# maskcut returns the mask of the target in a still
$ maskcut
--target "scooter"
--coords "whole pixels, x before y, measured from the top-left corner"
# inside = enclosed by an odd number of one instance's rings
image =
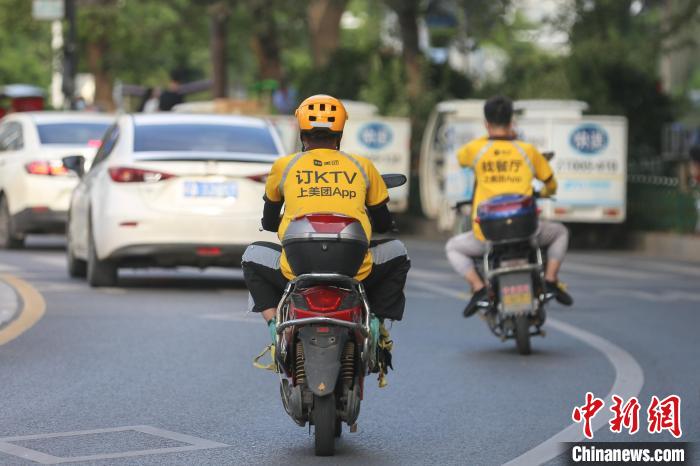
[[[554,296],[546,290],[544,275],[545,258],[535,239],[538,221],[538,213],[534,197],[518,195],[506,194],[489,199],[478,206],[476,219],[487,241],[487,250],[482,259],[482,264],[479,270],[488,285],[488,300],[479,304],[481,315],[495,335],[503,340],[514,339],[519,353],[525,355],[531,353],[530,337],[534,335],[546,335],[542,327],[546,318],[544,306]]]
[[[367,374],[378,369],[377,352],[379,320],[373,317],[363,284],[354,278],[370,245],[360,222],[353,218],[333,213],[315,213],[295,218],[289,225],[281,242],[287,259],[296,277],[288,283],[276,310],[277,336],[275,343],[275,358],[280,378],[280,392],[285,411],[299,426],[314,425],[315,455],[330,456],[335,453],[335,439],[341,436],[343,423],[347,424],[352,432],[356,431],[361,402],[364,395],[364,379]],[[389,188],[400,186],[407,182],[404,175],[382,175]]]

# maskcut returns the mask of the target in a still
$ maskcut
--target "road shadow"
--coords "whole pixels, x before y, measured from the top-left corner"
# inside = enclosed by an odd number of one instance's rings
[[[347,435],[352,435],[343,424],[343,437],[336,439],[336,443],[335,454],[332,458],[332,464],[336,465],[353,464],[362,464],[366,465],[381,464],[389,464],[391,461],[378,455],[378,451],[370,451],[364,448],[355,441],[343,439]],[[279,451],[285,459],[293,458],[295,459],[287,464],[321,465],[328,464],[328,458],[314,456],[314,449],[313,432],[309,437],[309,442],[305,445],[291,446]]]
[[[132,289],[167,290],[185,290],[192,291],[228,289],[233,290],[246,290],[245,282],[241,279],[209,278],[191,278],[185,277],[179,278],[154,276],[152,277],[136,277],[120,278],[115,288]]]
[[[19,249],[14,251],[20,252],[24,249],[25,250],[34,252],[39,251],[64,251],[66,246],[65,236],[61,235],[28,235],[25,241],[25,245],[23,249]]]
[[[573,355],[570,351],[563,349],[554,350],[550,348],[538,348],[536,340],[532,342],[532,352],[528,355],[520,355],[517,350],[514,342],[507,341],[501,346],[486,348],[465,352],[465,357],[471,360],[477,360],[480,362],[486,362],[501,363],[505,361],[511,362],[540,362],[553,363],[559,361],[567,361],[571,360]]]
[[[227,289],[234,290],[242,290],[246,289],[242,273],[239,269],[231,270],[220,269],[199,271],[190,269],[186,270],[154,269],[127,269],[119,271],[119,280],[116,288],[135,289],[192,290],[190,291]]]

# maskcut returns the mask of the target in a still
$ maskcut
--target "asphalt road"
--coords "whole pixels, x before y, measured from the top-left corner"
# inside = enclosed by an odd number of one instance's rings
[[[683,440],[700,441],[700,346],[697,335],[700,322],[700,266],[659,261],[621,253],[573,253],[569,258],[562,274],[577,302],[573,309],[550,304],[546,338],[533,338],[534,353],[527,357],[517,355],[512,341],[501,343],[478,318],[461,317],[463,284],[450,270],[439,242],[406,241],[413,262],[404,321],[393,324],[395,372],[391,373],[388,387],[380,390],[370,378],[357,433],[344,432],[334,459],[315,458],[308,430],[296,426],[282,410],[275,374],[252,368],[251,360],[267,342],[268,335],[259,318],[246,313],[247,294],[238,271],[154,270],[123,272],[119,288],[90,289],[84,282],[67,278],[60,239],[32,239],[27,250],[0,252],[0,272],[24,279],[39,291],[47,304],[45,315],[30,330],[0,348],[0,464],[33,464],[43,453],[62,458],[149,451],[153,454],[87,461],[81,464],[479,464],[502,464],[519,457],[570,425],[573,406],[582,404],[587,390],[602,398],[615,386],[630,395],[638,394],[642,407],[642,430],[633,440],[673,441],[669,433],[652,435],[645,432],[645,412],[650,396],[681,395]],[[611,433],[605,425],[594,434],[598,441],[628,441],[631,436]],[[564,465],[563,455],[547,462]]]

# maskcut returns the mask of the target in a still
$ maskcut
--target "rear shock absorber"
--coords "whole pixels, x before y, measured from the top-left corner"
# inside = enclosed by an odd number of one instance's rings
[[[303,345],[300,340],[296,345],[295,373],[296,377],[296,385],[305,385],[305,368],[304,361],[305,361]]]
[[[342,355],[341,364],[341,379],[346,387],[351,387],[354,379],[355,365],[354,356],[355,350],[355,346],[352,341],[348,341],[345,345]]]

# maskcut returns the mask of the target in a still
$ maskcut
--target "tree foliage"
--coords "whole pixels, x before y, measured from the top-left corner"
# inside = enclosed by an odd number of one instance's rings
[[[52,59],[50,23],[33,20],[31,14],[32,3],[25,0],[0,0],[0,84],[19,83],[28,83],[48,87],[51,77],[51,67]]]
[[[671,99],[661,91],[658,69],[663,34],[659,8],[664,4],[658,1],[646,1],[638,12],[633,9],[634,0],[597,0],[593,5],[583,0],[577,0],[573,12],[573,25],[571,29],[571,52],[565,60],[567,75],[574,97],[589,103],[591,113],[622,114],[628,117],[631,155],[636,156],[656,155],[660,149],[662,125],[673,118],[673,107]]]
[[[311,93],[324,92],[375,103],[384,114],[411,116],[417,139],[429,112],[439,100],[503,93],[516,98],[575,98],[588,102],[593,113],[625,114],[629,119],[633,152],[650,153],[658,149],[661,124],[673,116],[673,102],[658,89],[658,58],[670,48],[691,46],[693,35],[677,36],[678,31],[697,19],[700,0],[678,0],[670,11],[666,0],[571,0],[555,22],[570,36],[567,53],[551,53],[536,46],[525,34],[534,27],[516,12],[518,3],[511,0],[316,0],[303,2],[280,0],[78,0],[80,71],[96,75],[99,99],[110,100],[114,81],[152,86],[165,84],[171,71],[180,69],[188,80],[212,76],[210,18],[213,4],[227,9],[227,82],[237,97],[265,87],[255,84],[287,80],[299,90],[300,97]],[[28,0],[0,0],[0,82],[5,83],[22,81],[47,86],[50,78],[51,60],[49,23],[32,20]],[[467,53],[492,47],[500,49],[508,60],[501,75],[484,84],[441,63],[432,63],[419,42],[421,24],[435,11],[454,16],[459,27],[440,29],[439,42]],[[393,14],[396,19],[396,32],[388,31],[386,20]],[[353,26],[340,27],[346,12],[354,18]],[[387,42],[387,35],[403,45],[399,49]]]

